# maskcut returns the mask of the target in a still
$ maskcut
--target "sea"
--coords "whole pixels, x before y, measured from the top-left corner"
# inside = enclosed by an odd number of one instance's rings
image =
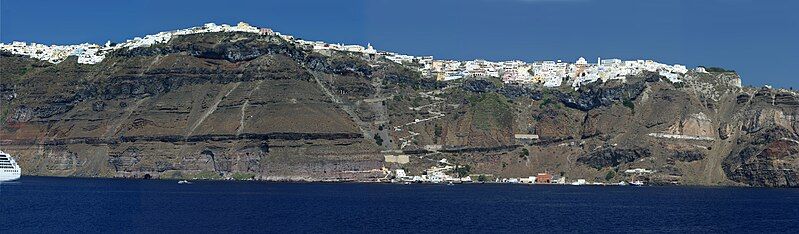
[[[93,179],[79,178],[30,177],[24,176],[19,181],[0,183],[0,233],[306,233],[465,233],[618,232],[711,233],[726,232],[799,233],[799,189],[719,187],[676,187],[590,186],[503,184],[409,184],[347,183],[286,183],[243,181],[194,181],[191,185],[168,180]]]

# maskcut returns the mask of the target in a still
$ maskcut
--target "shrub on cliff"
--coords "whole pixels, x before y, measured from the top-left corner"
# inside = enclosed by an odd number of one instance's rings
[[[605,176],[605,180],[608,181],[610,181],[614,176],[615,178],[615,173],[612,171],[608,171],[608,172]]]
[[[735,72],[735,70],[729,70],[719,67],[707,67],[706,70],[708,72]]]
[[[469,175],[471,168],[469,165],[464,165],[462,166],[456,166],[454,170],[458,175],[460,177],[465,177]]]
[[[626,99],[625,100],[624,99],[622,103],[626,108],[627,106],[630,110],[634,111],[635,107],[633,102],[631,100],[627,99]]]
[[[513,115],[510,104],[508,102],[505,97],[496,93],[488,93],[483,95],[470,97],[469,100],[473,114],[473,118],[472,122],[477,128],[483,130],[498,129],[506,129],[511,128],[513,121]]]

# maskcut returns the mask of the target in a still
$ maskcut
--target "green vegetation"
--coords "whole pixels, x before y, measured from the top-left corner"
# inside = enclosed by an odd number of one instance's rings
[[[0,111],[0,126],[5,126],[6,122],[7,121],[5,121],[10,112],[11,108],[11,104],[10,102],[5,104],[1,113]]]
[[[469,175],[471,168],[469,165],[464,165],[462,166],[458,165],[457,164],[454,170],[458,175],[460,177],[465,177]]]
[[[482,182],[483,182],[487,181],[487,177],[484,175],[482,174],[477,177],[477,181]]]
[[[374,137],[375,142],[379,145],[382,146],[383,144],[383,139],[377,134],[375,134]]]
[[[496,87],[498,88],[503,86],[504,84],[504,82],[498,77],[487,77],[484,79],[490,82]]]
[[[520,156],[522,158],[527,158],[529,155],[529,150],[525,148],[523,148],[521,153]]]
[[[19,74],[20,76],[24,76],[29,70],[29,67],[21,67],[20,70]]]
[[[513,116],[510,105],[504,96],[496,93],[488,93],[478,96],[473,96],[467,97],[470,103],[473,116],[472,122],[478,129],[485,130],[495,129],[497,128],[504,129],[511,128],[513,121]]]
[[[248,173],[236,172],[231,175],[232,178],[236,180],[249,180],[254,179],[256,175],[252,173]]]
[[[436,138],[441,137],[441,136],[443,132],[443,128],[438,124],[437,123],[434,127],[434,134]]]
[[[610,181],[613,177],[614,179],[615,175],[614,171],[608,171],[608,172],[605,176],[605,180],[608,181]]]
[[[540,102],[538,106],[540,110],[541,109],[544,109],[546,107],[552,107],[556,109],[560,109],[561,108],[560,104],[557,100],[557,98],[551,93],[554,91],[546,90],[543,92],[541,104]]]
[[[412,107],[417,107],[426,105],[430,103],[426,98],[420,96],[416,96],[416,97],[411,98],[411,104],[414,106]]]
[[[707,66],[706,71],[711,72],[735,72],[735,70],[729,70],[719,67],[708,67]]]
[[[630,99],[626,99],[622,101],[622,104],[626,107],[627,107],[634,112],[635,108],[634,104]]]
[[[27,65],[17,65],[20,67],[16,67],[12,66],[4,68],[2,76],[3,80],[4,78],[3,82],[9,81],[10,82],[19,82],[23,80],[26,74],[35,69]]]
[[[548,99],[543,99],[543,101],[539,104],[539,108],[542,109],[546,106],[547,106],[552,102],[551,99],[547,98]]]

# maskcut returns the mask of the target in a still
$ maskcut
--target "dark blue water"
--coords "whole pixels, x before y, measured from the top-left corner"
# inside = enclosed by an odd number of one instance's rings
[[[496,185],[480,184],[448,186],[440,185],[342,184],[310,184],[243,182],[196,182],[190,185],[179,185],[174,181],[24,177],[18,182],[0,184],[0,233],[37,232],[227,232],[436,232],[576,232],[795,232],[799,229],[799,189],[716,188],[688,187],[619,187]]]

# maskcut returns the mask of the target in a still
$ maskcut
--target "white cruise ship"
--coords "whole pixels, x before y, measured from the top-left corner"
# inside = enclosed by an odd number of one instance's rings
[[[8,154],[0,150],[0,182],[10,181],[15,180],[20,178],[21,174],[21,169],[12,157]]]

